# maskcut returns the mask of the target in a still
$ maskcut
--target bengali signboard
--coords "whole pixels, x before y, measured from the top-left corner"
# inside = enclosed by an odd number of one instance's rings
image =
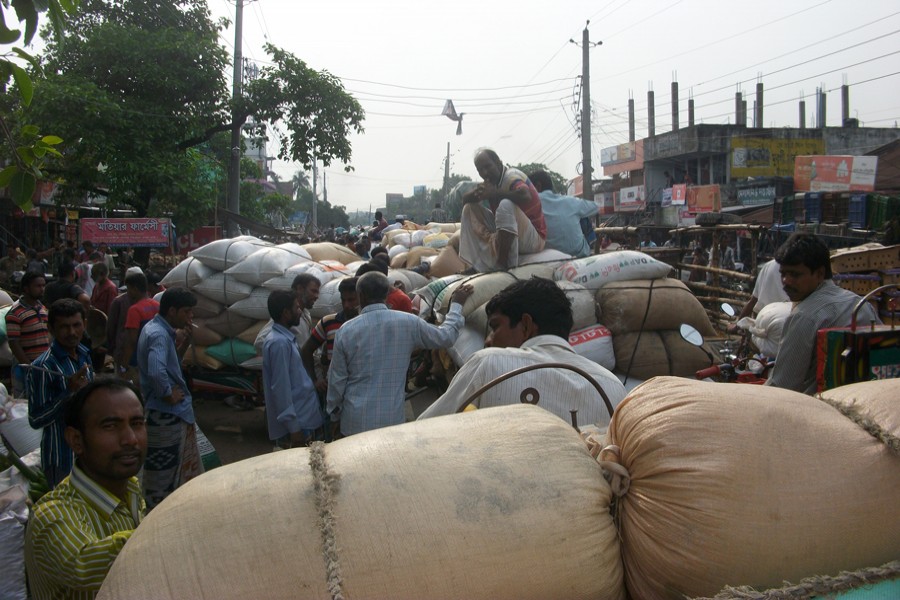
[[[644,193],[644,186],[632,186],[634,187],[623,188],[616,193],[615,200],[615,208],[617,212],[623,212],[636,211],[641,209],[644,203],[645,198]]]
[[[789,177],[793,175],[795,157],[802,155],[817,155],[825,152],[825,144],[823,139],[781,139],[759,138],[732,138],[731,143],[732,154],[731,175],[735,179],[753,177]]]
[[[178,237],[178,251],[183,254],[197,249],[211,242],[221,238],[221,228],[216,226],[205,226],[196,229],[187,234]]]
[[[671,200],[671,204],[677,206],[682,206],[686,204],[687,194],[687,184],[678,184],[672,186]]]
[[[82,241],[87,240],[97,244],[104,242],[113,247],[168,247],[170,243],[170,233],[171,227],[169,218],[114,218],[108,219],[84,218],[80,220]]]
[[[878,157],[874,156],[819,156],[797,156],[795,160],[794,177],[794,188],[795,192],[844,191],[874,191]]]
[[[737,189],[737,197],[739,202],[745,206],[770,203],[774,201],[777,196],[777,190],[774,184]]]

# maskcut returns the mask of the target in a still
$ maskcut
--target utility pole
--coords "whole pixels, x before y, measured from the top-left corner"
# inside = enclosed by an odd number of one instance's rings
[[[591,129],[590,80],[589,52],[592,47],[599,46],[603,42],[591,42],[589,38],[589,19],[584,27],[581,46],[583,54],[582,91],[581,135],[582,141],[582,175],[583,185],[582,198],[593,201],[591,150]],[[577,43],[570,39],[570,43]]]
[[[445,211],[446,209],[447,196],[449,192],[450,162],[450,144],[448,141],[444,169],[444,177],[442,193],[443,197],[442,200],[444,203]]]
[[[318,173],[317,164],[314,157],[312,168],[313,177],[312,184],[313,199],[312,200],[312,225],[314,232],[317,227],[317,185]]]
[[[228,182],[226,206],[229,211],[236,214],[240,213],[240,173],[241,151],[241,132],[242,124],[237,113],[237,104],[242,95],[242,72],[243,68],[242,51],[242,36],[243,0],[235,0],[236,7],[234,55],[233,66],[233,105],[230,147],[230,157],[228,173]],[[231,235],[237,235],[237,225],[230,221],[228,229]]]

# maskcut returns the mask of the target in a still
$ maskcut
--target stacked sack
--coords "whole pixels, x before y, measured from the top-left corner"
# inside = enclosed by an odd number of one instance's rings
[[[392,268],[412,268],[418,266],[423,262],[433,262],[452,242],[458,249],[458,223],[429,223],[422,228],[410,222],[406,222],[402,228],[384,232],[382,242],[384,246],[388,248]],[[439,262],[438,268],[442,276],[451,273],[444,273],[444,269]],[[451,242],[455,234],[456,240]]]
[[[598,321],[611,332],[616,364],[619,371],[637,379],[647,379],[661,375],[691,376],[698,370],[710,365],[710,356],[705,349],[693,346],[681,338],[679,328],[682,323],[692,325],[704,336],[715,335],[705,311],[697,299],[681,281],[667,277],[671,270],[670,266],[643,253],[635,251],[617,251],[570,261],[557,268],[554,273],[554,279],[578,283],[595,292],[598,311]]]
[[[167,274],[161,284],[168,288],[185,287],[195,293],[198,303],[194,310],[196,328],[192,345],[185,354],[185,364],[217,369],[226,366],[258,366],[259,362],[254,343],[257,335],[269,318],[267,304],[269,294],[274,290],[290,290],[294,277],[302,273],[313,274],[324,288],[349,274],[345,265],[359,260],[358,256],[345,247],[330,243],[317,243],[302,245],[290,243],[275,245],[247,236],[213,241],[190,253],[188,257]],[[331,303],[323,310],[335,312],[341,308],[338,296],[336,311]],[[323,302],[334,299],[325,292]]]
[[[13,303],[13,301],[9,294],[0,289],[0,367],[8,367],[13,365],[17,362],[8,344],[8,340],[6,332],[6,323],[5,318]]]
[[[629,596],[644,599],[711,597],[727,586],[748,586],[760,590],[781,587],[781,583],[882,565],[898,558],[900,531],[896,497],[900,484],[900,457],[897,453],[900,423],[895,379],[853,384],[822,393],[822,400],[787,390],[749,385],[708,383],[660,376],[638,387],[618,405],[603,442],[594,447],[617,495],[617,515]],[[740,597],[764,597],[743,592]]]
[[[625,597],[619,541],[610,511],[611,490],[598,465],[570,424],[535,406],[517,405],[437,418],[366,432],[333,442],[268,454],[215,469],[181,487],[144,519],[116,559],[98,595],[99,600],[126,598],[390,598],[519,598],[596,598],[619,600]],[[289,552],[272,552],[273,545],[284,539],[304,540]],[[222,519],[222,514],[249,515],[245,518]],[[418,509],[409,511],[411,489]],[[241,540],[239,553],[234,551],[235,540]]]

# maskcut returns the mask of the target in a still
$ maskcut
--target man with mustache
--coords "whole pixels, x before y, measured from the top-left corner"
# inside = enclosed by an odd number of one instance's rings
[[[852,292],[839,287],[833,282],[829,251],[826,245],[813,234],[795,233],[775,252],[775,259],[780,267],[781,279],[784,290],[794,305],[783,329],[783,336],[776,366],[767,384],[812,395],[816,390],[816,363],[817,331],[826,328],[846,327],[850,325],[853,309],[862,297]],[[858,323],[880,322],[871,304],[866,303],[858,313]]]
[[[27,530],[25,542],[26,569],[33,598],[93,598],[99,590],[109,569],[122,548],[141,521],[145,507],[137,477],[145,458],[147,438],[143,408],[139,392],[130,382],[107,376],[86,384],[65,405],[65,438],[76,457],[72,472],[52,491],[42,496],[35,506]]]

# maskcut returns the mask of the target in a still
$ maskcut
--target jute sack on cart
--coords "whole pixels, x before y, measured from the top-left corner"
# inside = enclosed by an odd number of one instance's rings
[[[618,370],[636,379],[649,379],[653,377],[670,375],[693,378],[696,371],[710,366],[711,362],[710,357],[703,349],[693,346],[681,338],[679,331],[649,331],[614,334],[612,340],[615,357],[615,363]]]
[[[339,261],[343,264],[347,264],[359,260],[359,256],[348,248],[339,244],[328,242],[320,242],[306,244],[302,246],[309,254],[313,261],[320,262],[327,260]]]
[[[517,405],[476,411],[362,433],[329,444],[272,453],[217,468],[179,488],[148,515],[117,557],[98,596],[100,600],[143,598],[166,599],[199,598],[328,598],[468,599],[624,598],[620,549],[609,506],[612,491],[575,429],[551,413],[533,406]],[[286,540],[300,540],[287,551],[278,550]]]
[[[596,292],[596,299],[599,306],[599,320],[615,335],[641,330],[677,330],[683,322],[695,327],[703,336],[712,337],[716,334],[702,305],[682,281],[670,278],[659,279],[642,279],[607,283]]]
[[[626,250],[601,254],[578,259],[567,262],[557,267],[554,273],[554,279],[571,281],[595,290],[611,282],[641,279],[653,279],[665,277],[671,272],[672,267],[642,252]]]
[[[612,485],[618,496],[618,515],[628,591],[632,597],[645,599],[710,596],[727,585],[764,589],[812,576],[880,565],[897,558],[900,523],[897,511],[897,492],[900,488],[900,458],[887,444],[821,400],[788,390],[750,385],[711,383],[664,377],[639,385],[617,408],[604,441],[607,449],[599,455],[614,475]],[[875,419],[884,418],[882,428],[892,424],[896,441],[899,404],[895,393],[873,386],[871,395],[858,391],[852,396],[855,404]]]
[[[440,313],[445,315],[449,310],[452,296],[456,289],[464,283],[472,286],[473,292],[463,306],[463,313],[466,317],[479,307],[491,299],[496,294],[518,280],[509,272],[499,271],[491,273],[483,273],[467,276],[448,285],[445,289],[441,291],[436,300],[435,309]]]

